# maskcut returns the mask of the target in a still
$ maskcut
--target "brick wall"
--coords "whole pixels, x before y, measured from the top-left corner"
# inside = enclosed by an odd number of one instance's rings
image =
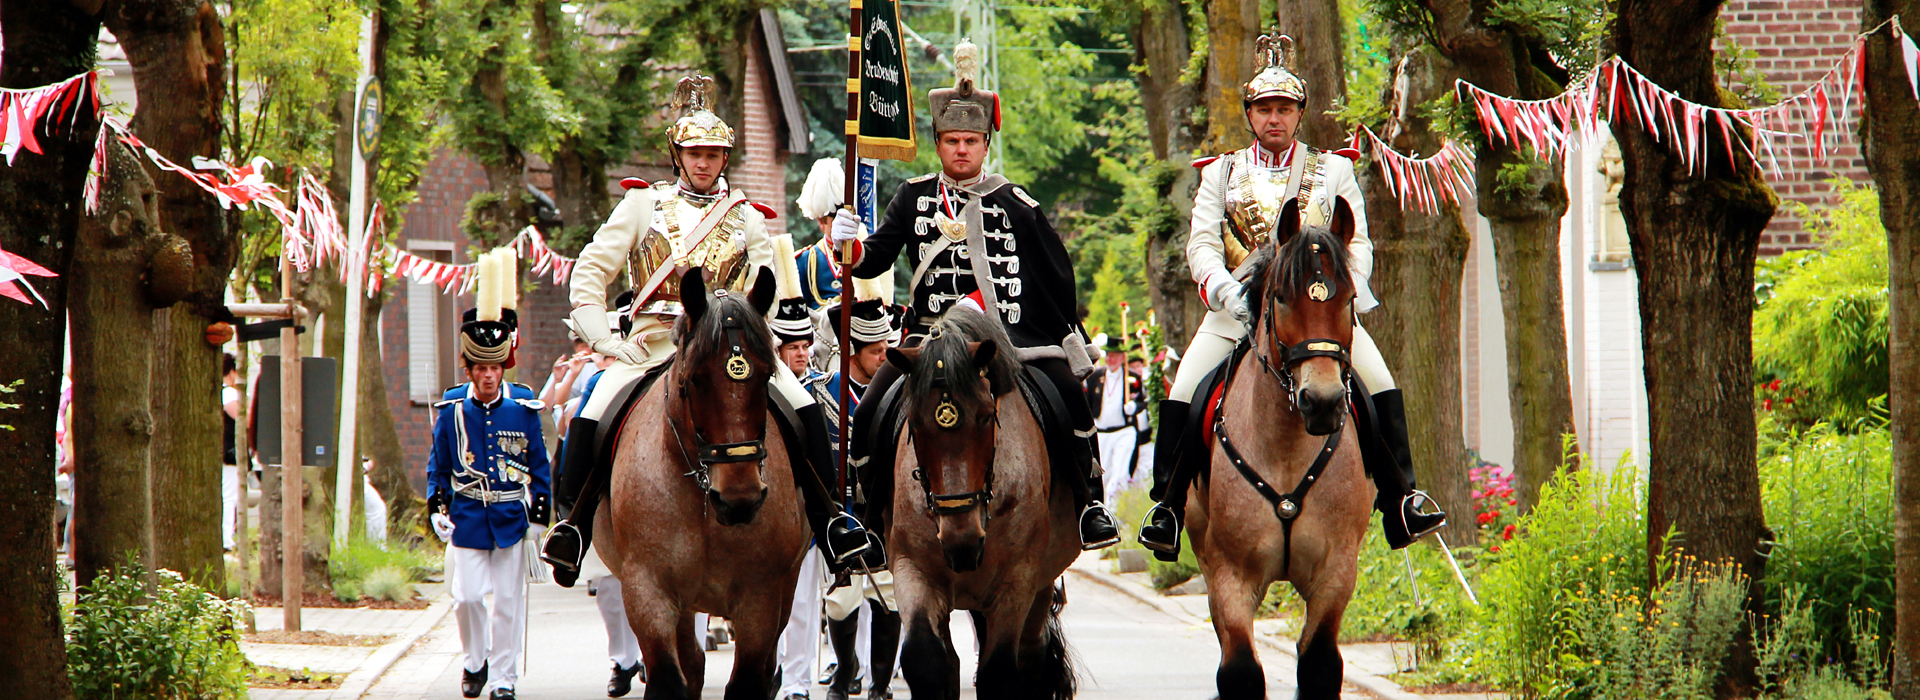
[[[769,72],[764,42],[757,37],[747,43],[748,56],[744,88],[744,124],[739,125],[735,164],[731,167],[730,185],[744,191],[750,199],[767,205],[777,211],[786,211],[786,163],[788,156],[780,147],[778,128],[778,103],[773,80]],[[768,235],[775,236],[787,232],[784,217],[767,221]]]
[[[1784,98],[1798,93],[1822,78],[1851,47],[1855,33],[1860,32],[1859,3],[1840,0],[1730,0],[1722,8],[1726,36],[1755,52],[1754,67],[1766,76]],[[1837,177],[1864,183],[1870,180],[1854,129],[1860,99],[1856,96],[1852,104],[1855,113],[1838,125],[1829,124],[1831,150],[1825,162],[1816,161],[1810,148],[1802,146],[1779,149],[1783,178],[1768,177],[1783,204],[1762,236],[1760,248],[1761,255],[1774,255],[1789,249],[1810,247],[1818,244],[1785,202],[1796,201],[1815,206],[1836,203],[1829,180]]]

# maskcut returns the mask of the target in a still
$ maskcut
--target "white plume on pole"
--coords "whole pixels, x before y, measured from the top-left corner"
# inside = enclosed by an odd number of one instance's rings
[[[476,320],[488,321],[497,320],[501,317],[500,311],[501,305],[500,280],[498,266],[499,258],[492,251],[481,255],[477,261],[477,284],[475,293],[476,313]]]
[[[517,309],[517,299],[519,291],[519,276],[517,251],[511,246],[501,247],[496,251],[500,257],[501,272],[503,283],[501,291],[501,306],[505,309]]]
[[[980,68],[980,49],[968,39],[963,39],[960,43],[955,46],[952,52],[956,87],[977,84]]]
[[[815,162],[803,187],[797,203],[802,215],[813,220],[832,215],[835,210],[843,204],[845,177],[843,162],[837,158],[824,158]]]
[[[791,234],[783,234],[772,238],[772,243],[777,286],[775,298],[781,300],[797,298],[802,295],[800,275],[796,264],[794,246]]]

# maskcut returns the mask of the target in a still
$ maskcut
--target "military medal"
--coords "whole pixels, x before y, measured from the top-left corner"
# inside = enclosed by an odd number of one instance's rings
[[[954,241],[963,241],[966,237],[966,227],[964,223],[948,216],[943,212],[937,212],[934,218],[935,224],[941,234]]]

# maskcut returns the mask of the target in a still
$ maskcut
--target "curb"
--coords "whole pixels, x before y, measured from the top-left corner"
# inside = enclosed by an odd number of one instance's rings
[[[1210,627],[1209,622],[1197,618],[1165,597],[1143,590],[1143,586],[1110,573],[1071,565],[1066,571],[1116,591],[1182,621],[1197,625]],[[1343,664],[1343,680],[1382,700],[1424,700],[1421,696],[1407,692],[1394,683],[1381,677],[1354,671],[1350,664]],[[1263,646],[1297,660],[1297,654],[1294,648],[1268,635],[1256,633],[1252,637]]]
[[[400,638],[382,646],[344,680],[330,697],[340,700],[360,700],[380,678],[422,638],[440,624],[451,611],[452,603],[450,596],[443,594],[428,607],[422,618],[407,628]]]

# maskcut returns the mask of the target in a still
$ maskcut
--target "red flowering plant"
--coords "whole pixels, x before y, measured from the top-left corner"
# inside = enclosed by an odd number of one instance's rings
[[[1515,491],[1512,485],[1514,474],[1513,467],[1490,463],[1475,456],[1476,466],[1469,468],[1471,490],[1470,495],[1474,502],[1475,525],[1480,535],[1480,544],[1486,553],[1498,555],[1504,543],[1514,538],[1519,520]]]

